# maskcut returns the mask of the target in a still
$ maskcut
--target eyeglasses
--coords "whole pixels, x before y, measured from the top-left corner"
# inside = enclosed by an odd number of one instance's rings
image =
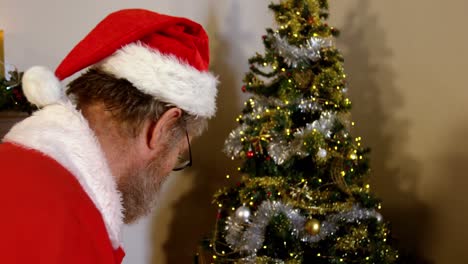
[[[182,156],[179,156],[178,159],[176,166],[173,169],[173,171],[179,171],[191,166],[192,166],[192,158],[190,142],[189,137],[187,130],[185,130],[188,147],[188,157],[187,159],[186,155]]]

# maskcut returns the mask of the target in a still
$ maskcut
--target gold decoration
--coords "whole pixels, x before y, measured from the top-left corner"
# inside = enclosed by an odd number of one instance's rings
[[[305,71],[299,72],[298,71],[293,73],[293,77],[297,85],[300,89],[306,89],[310,86],[313,81],[314,77],[312,70],[311,71],[310,69]]]
[[[305,224],[304,228],[309,234],[314,236],[319,234],[320,232],[320,228],[321,224],[319,220],[315,219],[309,219]]]
[[[319,1],[312,0],[308,0],[307,2],[307,6],[309,10],[309,13],[314,14],[318,14],[320,11],[320,6],[318,2]]]
[[[271,191],[281,197],[284,202],[296,208],[308,211],[316,215],[324,215],[336,213],[349,210],[353,207],[354,202],[351,198],[344,202],[329,203],[330,198],[333,194],[333,192],[328,190],[309,189],[307,180],[302,181],[299,183],[291,185],[284,177],[271,177],[251,178],[246,175],[242,177],[241,182],[245,184],[245,187],[239,190],[239,196],[242,203],[251,203],[251,197],[260,189]],[[352,188],[356,193],[359,189]]]
[[[351,229],[349,234],[343,237],[339,237],[337,240],[336,247],[341,250],[348,251],[353,251],[358,249],[359,247],[359,242],[363,240],[368,238],[368,232],[367,228],[363,227],[355,227]]]
[[[258,264],[265,264],[276,263],[277,259],[272,258],[267,256],[259,256],[255,258],[255,263]],[[301,260],[291,259],[287,260],[283,262],[280,263],[291,264],[298,264],[302,263]],[[236,261],[235,264],[242,264],[246,262],[243,260],[240,261]]]
[[[343,160],[340,156],[336,156],[332,162],[331,175],[334,182],[338,187],[341,190],[351,196],[351,192],[350,189],[344,179],[345,173],[343,166]]]

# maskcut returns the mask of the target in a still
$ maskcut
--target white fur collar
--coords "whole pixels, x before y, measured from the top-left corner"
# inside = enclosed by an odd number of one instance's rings
[[[116,185],[98,141],[85,119],[70,102],[66,102],[47,106],[41,110],[36,112],[30,117],[15,125],[5,137],[4,141],[18,144],[41,152],[53,158],[72,173],[77,179],[85,191],[100,211],[103,217],[112,244],[115,249],[120,246],[120,234],[123,221],[122,211],[121,196],[117,189]]]

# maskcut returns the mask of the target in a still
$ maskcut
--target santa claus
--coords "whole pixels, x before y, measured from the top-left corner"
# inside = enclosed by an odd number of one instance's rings
[[[122,225],[134,221],[150,211],[162,182],[172,170],[179,170],[191,165],[190,141],[204,130],[207,118],[214,116],[217,79],[209,72],[209,51],[207,34],[200,25],[188,19],[170,16],[139,9],[128,9],[110,14],[74,47],[53,73],[45,68],[36,66],[25,72],[23,79],[24,92],[29,101],[40,109],[13,127],[5,137],[0,147],[0,164],[1,171],[0,199],[3,213],[0,219],[2,263],[80,263],[121,263],[124,255],[120,239]],[[85,69],[79,77],[69,83],[67,89],[62,88],[61,81]]]

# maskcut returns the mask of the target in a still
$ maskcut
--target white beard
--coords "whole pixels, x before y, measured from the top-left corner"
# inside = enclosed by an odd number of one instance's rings
[[[159,192],[163,184],[167,177],[167,175],[160,175],[162,165],[164,159],[154,159],[150,164],[140,171],[131,173],[121,179],[118,183],[118,188],[122,195],[122,202],[124,210],[124,223],[129,224],[134,222],[141,217],[148,215],[156,204],[159,197]]]

